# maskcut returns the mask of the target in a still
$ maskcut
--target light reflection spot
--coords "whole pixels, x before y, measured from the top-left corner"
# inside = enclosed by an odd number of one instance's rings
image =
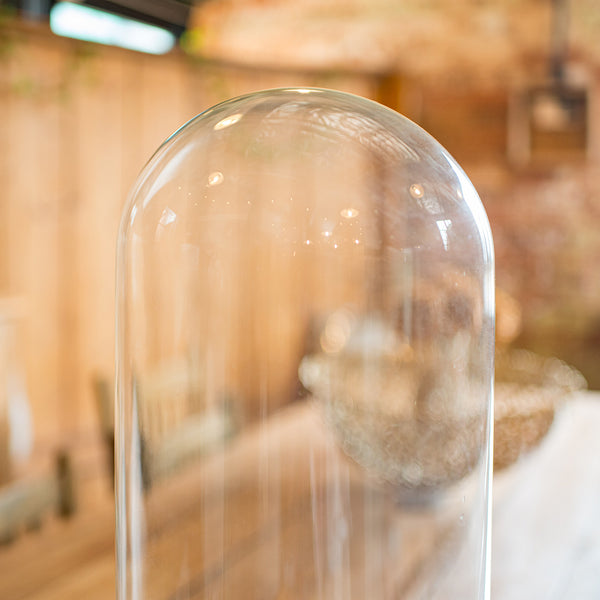
[[[215,186],[219,185],[224,181],[224,177],[222,172],[218,171],[215,171],[208,176],[208,185],[211,186]]]
[[[350,207],[341,210],[340,215],[341,213],[341,216],[347,219],[351,219],[357,217],[359,213],[358,209]]]
[[[441,236],[443,245],[445,250],[448,250],[448,232],[452,224],[452,220],[445,219],[441,220],[435,221]]]
[[[159,222],[162,226],[166,226],[172,223],[176,220],[177,215],[176,214],[172,209],[168,208],[166,208],[163,212],[159,221]]]
[[[423,187],[419,184],[412,184],[409,189],[409,192],[412,197],[416,199],[419,199],[423,197],[424,193]]]
[[[214,130],[221,130],[233,125],[240,121],[243,115],[242,113],[236,113],[225,118],[214,125]]]

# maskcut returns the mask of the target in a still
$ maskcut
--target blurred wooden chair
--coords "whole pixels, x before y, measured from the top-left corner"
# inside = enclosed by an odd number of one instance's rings
[[[54,472],[47,475],[21,479],[17,479],[0,487],[0,544],[6,544],[13,541],[20,533],[41,527],[44,517],[48,514],[53,512],[61,518],[68,518],[75,512],[76,500],[70,456],[65,451],[58,451],[55,457]]]
[[[140,449],[142,460],[142,479],[147,490],[154,483],[168,476],[193,459],[205,454],[234,435],[239,426],[233,402],[223,399],[216,406],[206,404],[201,383],[184,362],[176,361],[141,377],[138,383],[138,419],[140,426]],[[107,376],[100,374],[94,377],[93,386],[102,438],[104,440],[107,470],[110,478],[114,482],[115,447],[114,386]]]

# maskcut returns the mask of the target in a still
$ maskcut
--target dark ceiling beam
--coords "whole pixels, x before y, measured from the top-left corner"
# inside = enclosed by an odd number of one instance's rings
[[[164,28],[179,36],[186,30],[192,2],[184,0],[82,0],[81,4],[154,25]]]

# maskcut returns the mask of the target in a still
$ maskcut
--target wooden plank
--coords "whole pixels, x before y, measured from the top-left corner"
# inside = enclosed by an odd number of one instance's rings
[[[59,212],[60,235],[57,241],[58,265],[56,276],[59,298],[59,327],[58,348],[60,391],[57,409],[60,421],[61,435],[65,440],[69,440],[79,421],[81,412],[81,378],[79,332],[81,320],[77,308],[81,291],[77,276],[77,268],[82,258],[80,248],[77,243],[78,212],[84,199],[81,187],[81,166],[77,135],[80,124],[76,103],[77,90],[81,84],[79,78],[82,58],[77,55],[78,47],[73,45],[71,52],[67,51],[64,56],[66,77],[62,100],[59,104],[61,135],[58,139],[54,149],[56,156],[56,168],[59,177],[60,195],[57,200],[57,208]]]
[[[60,191],[58,183],[56,142],[60,137],[58,111],[54,92],[62,64],[62,56],[55,49],[33,43],[27,46],[20,46],[10,62],[12,89],[8,104],[10,148],[10,174],[5,188],[8,207],[9,233],[8,241],[9,279],[10,292],[25,297],[27,304],[23,347],[27,349],[26,361],[27,385],[33,409],[35,427],[38,439],[53,435],[59,428],[56,404],[61,392],[59,377],[59,300],[57,282],[60,229],[58,206]]]
[[[22,600],[80,600],[84,598],[88,600],[111,600],[115,595],[116,582],[115,577],[115,567],[114,558],[105,552],[100,557],[89,560],[79,566],[72,566],[69,576],[58,578],[42,586],[29,595]]]
[[[77,329],[72,335],[76,352],[73,358],[78,375],[74,383],[74,403],[79,413],[73,418],[72,428],[88,427],[98,422],[92,383],[99,372],[109,378],[113,370],[114,358],[114,274],[116,239],[122,203],[122,164],[127,145],[123,132],[123,90],[124,86],[123,63],[120,55],[99,51],[84,62],[73,93],[73,110],[75,117],[72,153],[77,153],[75,158],[78,168],[77,205],[72,208],[70,230],[72,256],[65,255],[64,260],[71,263],[70,298],[63,299],[71,314],[76,315]]]
[[[142,128],[140,132],[140,148],[145,160],[149,159],[160,144],[186,121],[189,115],[185,99],[185,82],[183,78],[185,72],[181,68],[179,62],[172,57],[160,57],[140,56],[138,67],[140,71],[140,103],[138,107],[141,117]]]
[[[77,569],[85,568],[87,564],[100,560],[114,563],[114,512],[111,506],[106,504],[104,509],[97,509],[94,513],[76,516],[71,520],[63,521],[53,520],[45,522],[41,530],[22,537],[13,544],[0,548],[0,596],[12,600],[28,599],[33,596],[45,594],[56,586],[71,586],[71,580],[76,578]],[[114,588],[114,578],[110,583]]]
[[[13,73],[9,63],[8,68],[0,68],[0,107],[3,111],[4,116],[0,121],[0,179],[3,183],[5,192],[10,176],[11,156],[11,137],[10,104],[12,77]],[[0,295],[7,296],[10,292],[10,273],[8,241],[10,224],[9,204],[4,193],[0,202]]]

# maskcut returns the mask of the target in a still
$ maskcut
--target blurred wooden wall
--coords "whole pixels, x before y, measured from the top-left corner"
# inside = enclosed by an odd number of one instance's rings
[[[55,439],[98,426],[91,382],[97,373],[112,379],[114,352],[114,252],[120,213],[136,175],[161,141],[191,117],[219,101],[248,91],[287,85],[309,85],[342,89],[374,98],[398,108],[440,140],[465,168],[481,195],[489,215],[496,242],[498,283],[523,305],[524,335],[520,342],[543,352],[554,353],[587,369],[585,375],[593,379],[599,348],[598,278],[593,275],[600,255],[600,238],[597,227],[600,202],[599,152],[598,73],[591,71],[590,139],[595,142],[586,161],[514,169],[507,158],[506,136],[510,91],[502,86],[477,91],[477,82],[425,82],[337,72],[321,74],[249,69],[200,61],[175,51],[163,58],[61,38],[50,33],[46,26],[0,21],[0,292],[0,298],[17,298],[19,351],[25,366],[38,440]],[[575,349],[567,353],[565,339]]]
[[[341,88],[369,96],[378,83],[372,78],[339,74],[317,76],[297,73],[257,72],[200,62],[177,52],[158,57],[55,37],[45,26],[8,23],[0,25],[0,244],[0,297],[17,297],[22,315],[18,325],[19,352],[25,366],[28,392],[33,411],[38,445],[57,439],[57,433],[65,442],[98,425],[91,381],[98,374],[112,378],[114,354],[114,270],[116,237],[121,210],[136,175],[159,144],[188,119],[219,101],[251,90],[288,85],[312,85]]]

